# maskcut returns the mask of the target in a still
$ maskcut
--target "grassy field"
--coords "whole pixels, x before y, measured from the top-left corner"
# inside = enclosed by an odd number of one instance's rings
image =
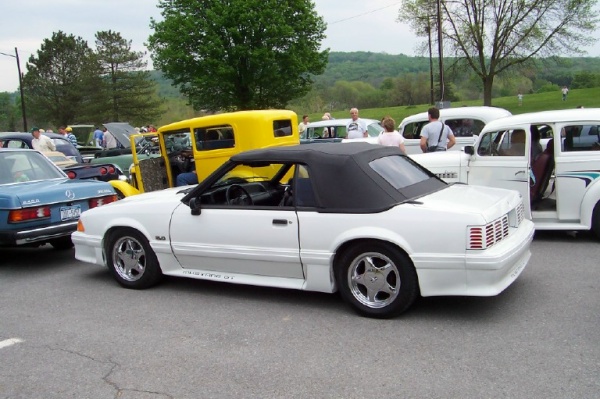
[[[600,88],[570,90],[566,101],[562,101],[562,95],[561,91],[541,93],[537,94],[524,94],[522,107],[518,105],[517,96],[494,98],[492,102],[493,106],[504,108],[515,114],[547,110],[575,108],[579,105],[589,108],[600,107]],[[403,118],[427,110],[430,106],[425,104],[423,105],[382,108],[364,109],[360,109],[360,117],[380,120],[382,118],[387,115],[392,116],[398,125]],[[469,106],[479,106],[483,104],[482,100],[474,101],[461,101],[452,103],[452,107]],[[336,118],[349,118],[349,110],[332,112],[332,116]],[[322,113],[308,115],[313,122],[321,120]],[[302,116],[299,112],[299,121]]]

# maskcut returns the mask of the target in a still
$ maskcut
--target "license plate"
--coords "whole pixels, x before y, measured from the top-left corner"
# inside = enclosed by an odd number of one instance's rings
[[[81,211],[81,207],[78,205],[74,206],[68,207],[62,207],[60,208],[61,216],[61,220],[63,221],[68,220],[77,219],[80,217]]]

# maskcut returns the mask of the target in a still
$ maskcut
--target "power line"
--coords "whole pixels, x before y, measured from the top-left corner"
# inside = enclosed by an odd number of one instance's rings
[[[376,9],[372,10],[353,16],[339,20],[329,23],[327,25],[331,25],[349,20],[360,17],[388,8],[401,4],[402,2],[401,1],[393,4]]]

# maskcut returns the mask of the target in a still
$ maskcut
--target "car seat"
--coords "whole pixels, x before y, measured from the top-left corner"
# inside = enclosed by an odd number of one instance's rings
[[[547,188],[554,168],[554,140],[550,139],[546,146],[546,148],[532,163],[531,167],[536,180],[534,185],[530,187],[530,199],[532,203],[542,200],[543,195]]]

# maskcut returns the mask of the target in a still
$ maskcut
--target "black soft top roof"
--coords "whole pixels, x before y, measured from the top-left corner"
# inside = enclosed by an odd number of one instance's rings
[[[228,162],[250,164],[263,162],[280,163],[301,163],[307,165],[315,196],[320,208],[367,213],[386,209],[406,200],[435,191],[446,185],[429,172],[401,153],[398,147],[388,147],[361,142],[355,143],[319,143],[254,150],[234,155]],[[411,186],[398,190],[368,165],[371,161],[388,156],[400,156],[416,168],[425,172],[431,178]]]

